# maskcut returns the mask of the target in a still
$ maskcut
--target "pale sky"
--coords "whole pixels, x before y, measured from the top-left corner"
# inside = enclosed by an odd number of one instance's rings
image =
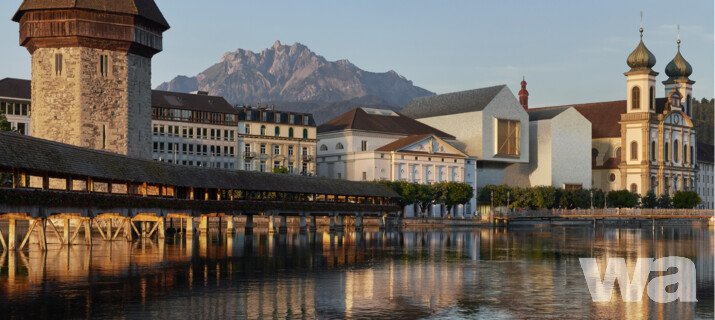
[[[277,40],[288,45],[298,41],[331,61],[347,59],[362,69],[375,72],[394,70],[419,86],[438,94],[504,84],[517,94],[522,76],[526,76],[530,93],[530,105],[535,107],[625,99],[626,58],[639,42],[640,11],[644,13],[644,42],[657,58],[655,71],[659,72],[657,97],[663,96],[664,67],[676,55],[677,25],[681,25],[682,55],[693,66],[694,98],[712,98],[714,90],[714,12],[712,0],[673,1],[655,0],[624,0],[464,1],[392,1],[388,0],[320,1],[155,0],[172,27],[164,35],[164,51],[153,57],[153,86],[179,75],[193,76],[218,62],[223,53],[241,48],[257,52],[269,47]],[[2,0],[0,8],[6,15],[0,22],[0,42],[3,48],[0,63],[0,77],[30,78],[30,54],[18,45],[18,25],[10,20],[21,0]]]

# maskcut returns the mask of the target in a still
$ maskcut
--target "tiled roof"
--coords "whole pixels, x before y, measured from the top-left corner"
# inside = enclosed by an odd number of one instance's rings
[[[170,26],[153,0],[24,0],[20,7],[13,17],[13,21],[18,22],[24,12],[34,10],[63,9],[82,9],[116,13],[136,15],[154,22],[166,29]]]
[[[532,109],[528,110],[529,114],[536,111],[559,109],[564,109],[568,107],[573,107],[592,123],[592,139],[605,138],[617,138],[621,136],[621,130],[619,122],[622,114],[627,113],[627,100],[620,100],[618,101],[602,102],[583,104],[558,106],[552,107]],[[656,98],[656,112],[661,113],[667,101],[667,98]]]
[[[294,175],[227,170],[184,166],[133,158],[59,143],[7,132],[0,132],[0,169],[8,169],[12,168],[33,170],[60,175],[71,175],[79,177],[89,176],[99,180],[103,179],[116,181],[149,183],[183,187],[233,189],[251,191],[265,191],[326,194],[337,194],[351,196],[378,196],[397,197],[394,192],[379,184]]]
[[[697,148],[697,161],[700,162],[711,163],[711,164],[715,162],[715,153],[714,146],[709,144],[703,143],[698,143]]]
[[[373,113],[371,115],[362,108],[356,108],[329,121],[318,127],[318,133],[323,133],[348,130],[355,130],[386,133],[404,135],[414,135],[431,134],[444,139],[455,139],[453,136],[399,113],[389,111],[394,115],[385,115]]]
[[[284,111],[242,107],[237,107],[238,119],[240,121],[249,121],[271,123],[289,124],[298,125],[304,125],[304,117],[308,117],[308,126],[316,126],[315,120],[312,114],[308,113],[301,113]],[[280,114],[280,122],[275,122],[276,114]],[[262,119],[261,113],[266,113],[266,119],[264,122]],[[290,114],[294,115],[292,123],[290,120]],[[247,120],[249,112],[251,120]]]
[[[152,90],[152,107],[159,107],[183,109],[197,111],[214,112],[232,114],[237,114],[235,108],[222,97],[199,94],[182,93],[165,91]]]
[[[483,110],[498,94],[500,91],[508,89],[506,85],[496,86],[464,91],[417,98],[411,101],[401,112],[406,115],[415,119],[463,113]]]
[[[31,100],[31,81],[27,80],[11,78],[5,78],[0,80],[0,97],[20,99]]]

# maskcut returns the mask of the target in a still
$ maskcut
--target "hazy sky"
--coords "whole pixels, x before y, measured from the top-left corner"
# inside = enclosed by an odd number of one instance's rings
[[[329,60],[348,59],[362,69],[375,72],[394,70],[419,86],[439,94],[507,83],[514,93],[518,92],[522,75],[526,76],[532,107],[625,99],[626,58],[638,44],[639,12],[644,11],[644,42],[657,58],[658,96],[663,96],[664,67],[676,54],[676,25],[681,24],[682,54],[693,66],[694,96],[713,98],[714,82],[713,0],[678,1],[648,0],[626,1],[621,0],[477,1],[390,1],[386,0],[324,1],[155,0],[172,27],[164,35],[164,51],[153,58],[153,86],[179,75],[195,75],[218,61],[224,53],[240,48],[258,52],[278,41],[288,44],[299,42]],[[30,78],[30,56],[26,50],[18,46],[18,25],[10,20],[21,0],[2,0],[0,8],[6,15],[0,22],[0,42],[3,48],[0,61],[0,77]]]

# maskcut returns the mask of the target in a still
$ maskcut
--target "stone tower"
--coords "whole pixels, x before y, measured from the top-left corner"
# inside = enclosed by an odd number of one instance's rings
[[[151,159],[151,57],[162,50],[162,34],[170,27],[153,0],[25,0],[12,19],[20,25],[20,43],[32,54],[32,98],[33,110],[31,128],[34,136],[44,139],[146,159]]]

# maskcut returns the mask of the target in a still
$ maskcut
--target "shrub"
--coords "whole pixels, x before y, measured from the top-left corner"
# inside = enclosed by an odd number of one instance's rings
[[[673,207],[678,208],[692,209],[696,206],[701,203],[701,199],[695,191],[680,191],[676,192],[672,200],[673,204]]]

